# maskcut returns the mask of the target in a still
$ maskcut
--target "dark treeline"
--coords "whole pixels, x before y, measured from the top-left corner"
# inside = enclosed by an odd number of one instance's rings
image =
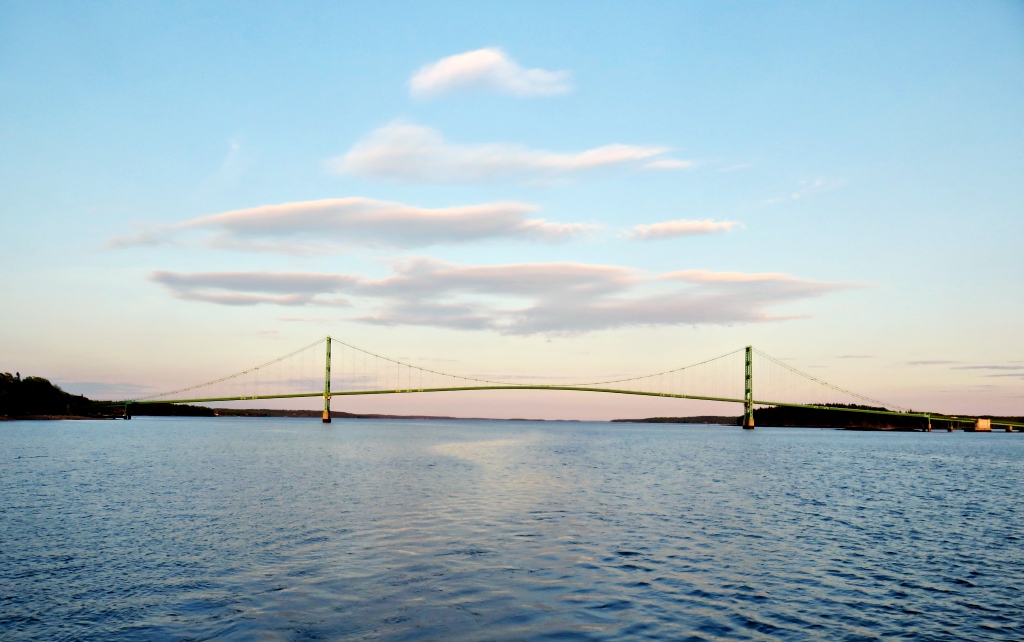
[[[104,406],[81,395],[74,395],[66,392],[45,378],[29,376],[24,378],[7,373],[0,373],[0,417],[14,418],[38,416],[70,416],[99,417],[114,416],[118,410],[108,405]]]
[[[124,405],[103,401],[92,400],[84,396],[67,393],[45,378],[30,376],[24,378],[8,373],[0,373],[0,418],[119,418],[124,416]],[[169,404],[130,404],[129,415],[133,413],[160,416],[215,416],[214,410],[205,407]]]
[[[885,408],[855,405],[823,404],[836,410],[774,406],[754,408],[754,426],[777,427],[819,427],[832,428],[906,430],[920,429],[926,426],[924,418],[854,412],[842,409],[874,410],[885,411]],[[692,417],[658,417],[634,420],[614,420],[648,423],[677,423],[742,425],[742,416],[694,416]]]
[[[909,431],[926,429],[928,422],[927,418],[897,414],[876,414],[868,412],[852,412],[851,410],[887,411],[883,408],[860,405],[832,404],[822,404],[828,408],[836,409],[773,406],[754,409],[754,426],[771,427],[800,427],[841,428],[855,430],[886,430]],[[620,419],[615,422],[656,423],[677,423],[741,425],[742,417],[695,416],[691,417],[657,417],[641,419]],[[982,418],[1005,421],[1020,422],[1024,419],[1017,417],[982,415]],[[939,414],[932,414],[932,428],[944,428],[947,424]],[[965,424],[957,423],[956,427],[963,428]]]
[[[754,425],[770,427],[812,427],[880,430],[920,430],[927,427],[927,420],[921,417],[854,412],[839,409],[873,410],[885,412],[885,408],[859,405],[831,404],[823,404],[838,410],[776,406],[754,409]]]

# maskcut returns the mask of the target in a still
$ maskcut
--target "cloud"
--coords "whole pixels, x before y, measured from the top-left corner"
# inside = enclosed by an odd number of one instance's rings
[[[695,164],[694,162],[674,159],[663,159],[644,164],[642,167],[645,169],[662,170],[687,169],[693,168]]]
[[[426,208],[366,198],[352,197],[287,203],[225,212],[110,240],[109,246],[149,245],[170,242],[173,236],[189,230],[205,230],[215,232],[210,241],[214,246],[299,254],[320,253],[345,248],[363,246],[380,246],[415,248],[438,244],[464,243],[493,239],[507,239],[552,242],[564,241],[593,231],[597,226],[577,223],[561,224],[527,216],[538,209],[535,205],[516,202],[503,202],[441,208]]]
[[[958,370],[996,370],[1017,371],[1024,370],[1024,366],[991,365],[976,365],[974,366],[956,366],[951,369]]]
[[[716,272],[705,270],[686,270],[668,273],[662,278],[682,280],[697,283],[749,283],[784,280],[792,277],[782,273],[752,273],[730,272]]]
[[[117,249],[129,247],[152,246],[168,245],[174,243],[173,239],[167,234],[163,228],[152,229],[139,231],[125,236],[115,237],[108,240],[105,247]]]
[[[231,305],[273,304],[284,305],[326,305],[334,301],[323,296],[345,294],[367,311],[351,320],[380,325],[407,325],[493,331],[514,335],[578,333],[632,326],[723,324],[774,321],[796,317],[772,313],[771,308],[817,297],[856,286],[852,284],[821,282],[775,273],[753,274],[693,270],[659,274],[622,266],[569,263],[545,263],[480,266],[457,265],[424,257],[393,262],[391,275],[376,280],[358,275],[250,273],[216,273],[182,274],[156,271],[150,278],[170,289],[179,298]]]
[[[841,186],[844,181],[828,181],[823,178],[818,178],[811,180],[801,180],[796,189],[786,196],[768,199],[765,204],[773,204],[796,201],[818,193],[831,190]]]
[[[638,225],[625,234],[629,238],[640,240],[655,240],[687,236],[702,235],[728,232],[737,226],[741,226],[739,222],[723,221],[714,221],[708,218],[702,221],[681,219],[679,220],[656,223],[649,225]]]
[[[876,357],[872,355],[842,355],[835,358],[842,359],[871,359]]]
[[[926,365],[944,365],[956,363],[960,363],[958,361],[944,360],[919,360],[917,361],[911,361],[907,362],[907,365],[917,366]]]
[[[229,186],[237,184],[245,173],[250,163],[244,150],[242,142],[237,139],[229,139],[228,144],[228,150],[224,156],[218,168],[206,182],[209,186]]]
[[[719,168],[719,172],[731,172],[740,170],[749,169],[755,167],[755,163],[741,163]]]
[[[319,323],[325,323],[343,321],[348,320],[344,318],[326,317],[279,317],[277,321],[288,322]]]
[[[152,387],[128,382],[107,382],[85,381],[74,381],[57,378],[52,381],[71,394],[80,394],[95,399],[104,399],[108,400],[115,399],[130,399],[143,396],[154,391]]]
[[[542,181],[554,179],[589,170],[618,167],[635,168],[643,161],[663,155],[669,151],[667,147],[612,144],[573,153],[560,153],[506,144],[461,145],[447,142],[439,132],[431,128],[403,122],[394,122],[370,133],[344,154],[327,161],[328,169],[343,174],[355,174],[399,181],[451,183],[496,180]],[[686,163],[663,157],[663,162]]]
[[[523,69],[502,50],[497,48],[484,48],[447,57],[423,67],[415,73],[409,81],[410,94],[416,97],[432,97],[458,90],[490,90],[500,93],[523,97],[553,95],[570,91],[569,73],[565,71],[549,71],[541,69]]]
[[[323,298],[318,295],[334,293],[350,288],[357,280],[353,277],[331,274],[301,273],[239,272],[215,272],[186,274],[164,271],[154,271],[148,278],[170,290],[176,298],[228,305],[243,306],[265,303],[289,306],[320,305],[348,306],[347,300],[336,298]]]

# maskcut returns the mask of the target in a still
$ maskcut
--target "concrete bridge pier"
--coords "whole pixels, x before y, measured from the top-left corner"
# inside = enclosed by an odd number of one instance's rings
[[[747,346],[745,350],[745,376],[744,381],[745,385],[744,400],[744,413],[742,421],[742,428],[746,430],[754,430],[753,397],[753,393],[752,389],[753,385],[753,371],[752,346]]]
[[[322,417],[322,423],[331,423],[331,418],[330,414],[331,408],[330,404],[331,400],[331,390],[330,386],[331,380],[331,338],[329,335],[326,339],[325,372],[324,387],[323,397],[324,407]]]

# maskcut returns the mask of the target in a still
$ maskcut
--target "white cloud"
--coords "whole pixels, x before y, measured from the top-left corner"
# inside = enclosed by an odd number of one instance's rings
[[[749,283],[783,281],[793,278],[783,273],[753,273],[731,272],[717,272],[706,270],[685,270],[667,273],[661,278],[680,280],[695,283]]]
[[[355,144],[349,151],[328,161],[328,168],[341,174],[355,174],[409,182],[472,182],[494,180],[544,181],[587,170],[616,167],[637,167],[641,162],[670,152],[668,147],[613,144],[573,153],[560,153],[505,144],[461,145],[447,142],[437,130],[409,123],[395,122],[374,131]],[[663,162],[685,162],[665,158]]]
[[[318,295],[335,293],[352,287],[358,279],[344,275],[307,273],[238,272],[216,272],[184,274],[166,271],[155,271],[147,278],[168,288],[176,298],[228,305],[254,305],[264,303],[291,306],[314,305],[350,305],[344,299],[324,298]]]
[[[410,325],[497,331],[502,334],[575,333],[630,326],[717,324],[771,321],[794,317],[772,313],[769,309],[857,286],[851,284],[819,282],[777,273],[749,274],[693,270],[659,274],[621,266],[562,263],[514,264],[487,266],[456,265],[423,257],[392,263],[392,274],[379,280],[356,275],[249,273],[206,273],[198,274],[154,273],[150,278],[168,288],[179,298],[233,305],[264,303],[286,305],[321,305],[333,303],[322,295],[346,294],[368,311],[352,320],[385,325]]]
[[[410,93],[417,97],[434,97],[452,91],[469,89],[486,90],[523,97],[550,95],[564,93],[571,89],[568,81],[569,73],[565,71],[549,71],[541,69],[523,69],[502,50],[497,48],[484,48],[447,57],[421,68],[409,81]]]
[[[552,242],[568,240],[593,230],[596,226],[578,223],[557,223],[527,216],[538,209],[535,205],[516,202],[502,202],[442,208],[426,208],[359,197],[351,197],[287,203],[230,211],[198,218],[173,225],[111,240],[110,246],[147,245],[170,241],[173,235],[190,230],[207,230],[216,233],[211,241],[215,246],[300,254],[316,253],[358,246],[385,246],[411,248],[444,243],[464,243],[498,238]]]
[[[662,170],[690,169],[696,166],[694,162],[674,159],[665,159],[651,162],[643,165],[643,169]]]
[[[640,240],[651,240],[673,238],[683,236],[704,235],[728,232],[741,224],[737,222],[725,221],[715,221],[711,219],[699,220],[690,220],[683,219],[656,223],[649,225],[637,225],[630,231],[626,233],[627,237]]]

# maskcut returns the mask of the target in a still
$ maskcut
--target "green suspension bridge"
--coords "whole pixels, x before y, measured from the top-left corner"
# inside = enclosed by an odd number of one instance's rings
[[[998,425],[1009,431],[1024,428],[1022,423],[924,413],[869,398],[824,381],[749,346],[689,365],[641,376],[619,377],[596,381],[571,381],[537,384],[499,378],[456,375],[405,363],[327,337],[283,356],[215,380],[146,397],[117,402],[125,406],[125,418],[130,418],[128,407],[133,404],[176,404],[323,397],[323,422],[331,422],[331,397],[370,395],[493,390],[548,390],[648,396],[742,404],[742,427],[754,429],[754,406],[767,406],[849,412],[918,419],[923,430],[931,430],[933,422],[950,430],[958,426],[982,432]]]

